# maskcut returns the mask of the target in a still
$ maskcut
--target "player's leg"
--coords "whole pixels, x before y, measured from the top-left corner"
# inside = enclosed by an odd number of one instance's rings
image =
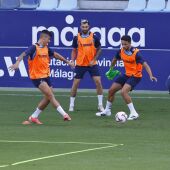
[[[43,98],[38,105],[37,108],[42,111],[47,107],[50,102],[45,96]]]
[[[104,111],[103,104],[103,89],[101,79],[100,73],[98,65],[95,65],[91,67],[88,67],[88,71],[90,75],[93,79],[94,82],[96,86],[97,95],[98,99],[98,110],[100,111]]]
[[[44,123],[40,122],[38,118],[41,112],[47,107],[50,102],[46,96],[43,97],[43,98],[39,103],[37,107],[30,117],[29,116],[29,120],[28,121],[24,121],[23,124],[29,124],[31,123],[42,124]],[[52,88],[51,83],[49,78],[46,78],[42,79],[38,79],[32,80],[32,81],[35,86],[35,87],[39,88],[39,84],[40,85],[42,81],[46,81],[50,87],[51,89],[51,91],[53,91]]]
[[[40,120],[39,122],[38,116],[39,118],[40,113],[47,107],[50,101],[45,97],[43,97],[43,98],[40,102],[35,110],[29,118],[29,121],[33,123],[39,124],[43,124]]]
[[[69,111],[72,112],[74,111],[74,107],[75,103],[74,105],[75,101],[75,98],[77,94],[77,90],[79,86],[80,82],[84,75],[87,70],[86,71],[86,67],[78,66],[76,66],[75,69],[74,74],[75,72],[75,74],[72,87],[71,92],[70,100]]]
[[[96,113],[96,116],[111,116],[111,110],[112,104],[114,100],[116,92],[120,90],[122,87],[122,85],[118,83],[114,82],[110,88],[108,92],[108,98],[106,104],[106,106],[103,112],[100,112]]]
[[[42,82],[39,86],[40,91],[41,91],[50,102],[55,109],[63,116],[64,120],[71,120],[71,119],[68,114],[64,111],[60,104],[55,98],[54,94],[51,89],[47,83],[48,82],[43,81],[45,82]]]
[[[47,98],[47,97],[44,96],[43,98],[39,103],[36,109],[31,116],[33,118],[38,118],[41,112],[44,111],[44,110],[48,105],[50,102]],[[51,89],[51,91],[53,91],[52,87],[50,87]]]
[[[107,102],[113,103],[113,100],[114,102],[116,92],[120,90],[121,88],[122,90],[122,85],[118,83],[114,82],[110,88],[108,92],[108,97]]]
[[[75,98],[77,94],[77,90],[79,86],[81,79],[78,79],[74,78],[72,87],[71,91],[70,102],[69,111],[72,112],[74,111],[74,106]]]
[[[108,92],[108,97],[105,109],[103,112],[100,112],[96,113],[96,116],[110,116],[111,114],[111,110],[112,102],[113,102],[115,97],[115,93],[121,89],[127,80],[129,78],[125,75],[121,75],[119,76],[118,76],[110,88]]]
[[[132,100],[130,96],[129,97],[129,92],[130,92],[132,88],[131,85],[127,84],[125,84],[122,89],[121,92],[121,94],[126,104],[132,103]]]
[[[135,109],[134,105],[133,104],[132,100],[129,94],[130,91],[140,82],[141,78],[138,78],[132,77],[130,78],[129,78],[123,87],[121,91],[121,94],[130,111],[130,114],[128,120],[134,120],[138,118],[139,116],[139,115]]]
[[[102,112],[103,110],[104,112],[103,103],[103,89],[101,81],[101,77],[99,76],[93,76],[93,79],[95,83],[96,87],[97,94],[98,100],[98,110]]]

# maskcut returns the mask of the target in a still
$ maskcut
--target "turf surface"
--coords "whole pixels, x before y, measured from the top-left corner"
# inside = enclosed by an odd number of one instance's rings
[[[170,96],[167,94],[132,94],[135,105],[139,113],[141,113],[140,119],[136,121],[129,121],[124,124],[119,124],[114,121],[114,114],[119,111],[129,112],[119,94],[112,108],[113,115],[110,117],[104,117],[100,118],[95,116],[97,105],[95,93],[79,93],[76,102],[76,111],[70,114],[72,118],[72,122],[64,122],[62,119],[50,105],[42,114],[39,119],[45,124],[41,126],[33,125],[25,126],[20,124],[32,113],[41,97],[39,92],[32,92],[0,91],[0,166],[5,165],[9,165],[0,169],[22,170],[26,170],[30,169],[35,170],[114,170],[170,170]],[[67,155],[56,156],[40,160],[35,160],[17,165],[10,165],[18,162],[55,155],[103,147],[108,147],[113,144],[114,147],[107,148],[79,153],[74,153]],[[65,109],[68,110],[69,98],[69,93],[65,93],[55,92],[57,98]],[[66,143],[61,142],[86,142],[86,144]],[[87,144],[89,143],[112,143],[112,144]],[[122,146],[115,146],[114,144],[125,144]],[[42,141],[53,142],[55,143],[42,143]],[[18,143],[13,141],[28,141]],[[30,141],[41,141],[36,143]],[[93,96],[91,97],[84,97],[86,96]]]

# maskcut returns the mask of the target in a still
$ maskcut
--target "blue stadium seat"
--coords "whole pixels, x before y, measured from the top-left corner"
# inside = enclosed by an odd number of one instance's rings
[[[27,9],[34,9],[38,7],[40,2],[40,0],[20,0],[20,7],[18,8],[21,8],[24,9],[22,8]]]
[[[59,0],[41,0],[40,2],[40,6],[36,9],[39,10],[56,10],[56,9],[58,6]]]
[[[168,12],[170,12],[170,0],[168,0],[166,7],[163,11]]]
[[[127,11],[140,11],[145,9],[146,5],[146,0],[129,0],[128,5],[128,7],[124,10]]]
[[[14,9],[19,7],[20,5],[20,0],[1,0],[0,3],[0,9]]]
[[[149,0],[147,6],[145,10],[144,8],[144,11],[153,12],[157,12],[162,10],[165,9],[165,3],[166,5],[165,0]]]
[[[126,0],[78,0],[78,7],[79,9],[92,10],[123,10],[127,7],[128,3],[128,1]],[[70,1],[72,0],[68,0]],[[139,0],[135,0],[137,1]]]
[[[67,1],[69,0],[60,0],[60,2],[58,8],[55,9],[58,10],[72,10],[77,8],[77,0]]]

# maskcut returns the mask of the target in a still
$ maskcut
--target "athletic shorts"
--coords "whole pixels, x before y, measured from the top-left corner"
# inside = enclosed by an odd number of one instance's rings
[[[131,76],[130,77],[124,74],[125,75],[122,75],[118,76],[116,80],[115,79],[115,83],[121,84],[122,88],[124,85],[125,84],[129,84],[133,90],[136,86],[141,80],[142,79],[137,77]]]
[[[38,88],[39,86],[42,82],[46,82],[49,86],[50,87],[52,87],[51,80],[50,82],[50,77],[47,77],[47,78],[33,79],[32,80],[32,81],[34,85],[34,86]]]
[[[83,78],[85,73],[88,72],[89,72],[89,73],[91,77],[96,76],[100,76],[100,74],[99,70],[98,65],[95,65],[91,67],[89,66],[76,66],[74,72],[75,76],[73,77],[77,79],[82,79]]]

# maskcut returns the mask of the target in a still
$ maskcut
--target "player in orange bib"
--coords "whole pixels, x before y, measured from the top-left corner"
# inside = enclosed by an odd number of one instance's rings
[[[118,60],[122,60],[124,63],[125,70],[125,74],[118,76],[114,83],[112,85],[109,90],[108,98],[105,110],[101,112],[96,113],[96,116],[110,116],[111,114],[111,107],[115,97],[115,93],[120,90],[121,90],[121,94],[127,105],[130,111],[130,116],[129,114],[128,120],[133,120],[138,119],[139,115],[135,109],[131,98],[128,93],[135,88],[136,85],[141,81],[142,77],[142,73],[143,67],[144,67],[149,75],[151,81],[157,81],[157,78],[153,76],[152,72],[148,64],[143,60],[141,55],[139,49],[131,47],[131,37],[129,36],[123,36],[121,39],[122,48],[118,51],[116,55],[113,59],[112,62],[111,67],[114,67],[117,61]]]
[[[23,59],[24,57],[28,56],[28,60],[29,76],[35,86],[41,91],[44,96],[42,100],[41,100],[33,114],[29,117],[28,121],[24,121],[23,124],[28,124],[33,123],[37,124],[41,124],[43,123],[39,121],[38,117],[43,110],[47,107],[50,102],[54,108],[62,115],[64,120],[67,121],[71,120],[70,116],[64,111],[60,104],[55,98],[52,88],[52,85],[50,81],[50,65],[49,67],[51,57],[55,57],[55,58],[65,62],[71,66],[73,66],[73,64],[62,56],[48,47],[48,42],[49,44],[52,34],[52,33],[47,30],[43,30],[40,35],[40,38],[38,42],[30,47],[24,52],[19,56],[15,64],[11,65],[9,69],[12,71],[18,69],[19,65],[19,64]]]
[[[97,91],[98,99],[98,107],[99,111],[103,111],[104,110],[103,105],[103,91],[100,74],[99,69],[97,64],[97,60],[101,52],[101,46],[99,38],[93,33],[89,31],[89,21],[87,20],[82,20],[81,23],[81,31],[78,35],[74,37],[73,41],[72,60],[74,62],[76,61],[75,71],[75,75],[71,91],[70,104],[69,111],[74,111],[74,103],[77,92],[78,87],[80,82],[83,78],[85,73],[88,72],[92,78],[95,83]]]

